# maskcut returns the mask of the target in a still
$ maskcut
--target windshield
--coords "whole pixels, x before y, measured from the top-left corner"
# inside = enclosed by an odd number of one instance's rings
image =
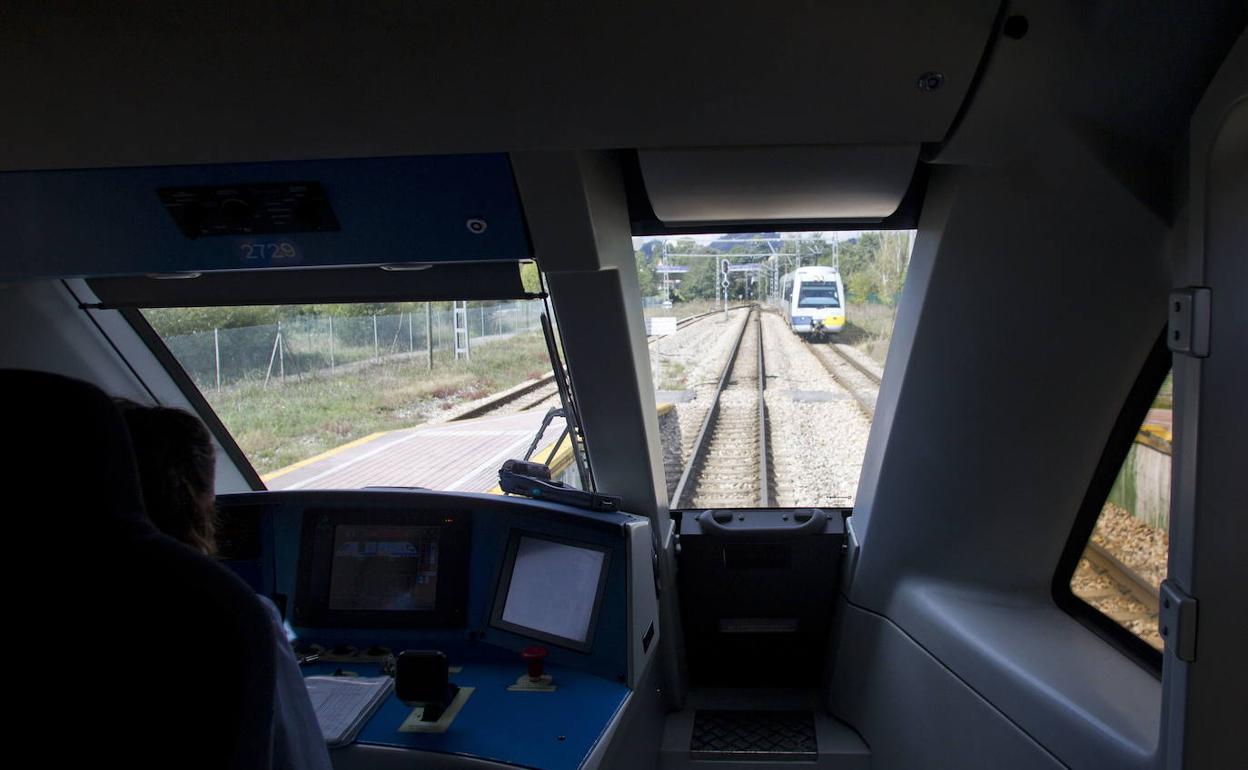
[[[651,339],[649,348],[669,501],[672,508],[853,507],[894,322],[908,268],[914,235],[913,231],[731,234],[633,239]],[[835,275],[843,281],[804,282],[806,275]],[[813,313],[813,309],[838,308],[836,313]]]
[[[578,482],[568,440],[557,446],[566,422],[554,415],[541,439],[534,441],[549,411],[560,406],[540,319],[544,309],[541,300],[516,301],[286,305],[258,307],[193,307],[143,310],[143,314],[184,370],[269,489],[311,489],[398,486],[474,492],[498,492],[498,470],[505,459],[520,458],[534,445],[534,460],[549,461],[555,478]]]
[[[840,307],[840,301],[835,283],[802,283],[799,294],[798,307]]]

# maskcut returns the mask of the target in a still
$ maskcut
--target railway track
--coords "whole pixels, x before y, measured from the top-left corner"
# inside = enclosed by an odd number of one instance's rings
[[[818,344],[807,341],[805,345],[832,377],[836,383],[851,395],[864,415],[869,419],[873,419],[881,378],[851,355],[843,351],[839,343]]]
[[[1148,612],[1155,616],[1159,610],[1158,590],[1151,582],[1137,573],[1107,550],[1096,542],[1090,541],[1083,555],[1095,569],[1120,587],[1135,602],[1145,607]]]
[[[517,411],[525,411],[539,407],[553,405],[557,398],[557,391],[552,372],[540,378],[502,392],[479,403],[448,420],[454,422],[484,416],[514,404]],[[712,310],[678,319],[676,328],[679,330],[710,316],[724,312],[721,310]],[[659,340],[662,336],[652,336],[648,338],[650,346]],[[744,306],[738,305],[728,308],[734,310]]]
[[[761,321],[758,309],[753,309],[746,315],[723,369],[685,466],[672,496],[672,508],[726,507],[731,508],[765,507],[770,505],[766,407],[764,397],[766,376]]]

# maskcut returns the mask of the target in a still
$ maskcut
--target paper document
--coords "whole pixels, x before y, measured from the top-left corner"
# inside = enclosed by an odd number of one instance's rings
[[[351,742],[367,720],[393,689],[393,679],[387,676],[377,677],[352,677],[315,676],[304,678],[321,730],[329,747],[341,746]]]

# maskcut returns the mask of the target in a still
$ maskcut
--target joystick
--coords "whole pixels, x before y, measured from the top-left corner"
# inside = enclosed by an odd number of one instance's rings
[[[446,655],[440,651],[424,650],[405,650],[398,655],[395,677],[395,689],[398,699],[408,705],[424,704],[420,722],[436,722],[454,699],[460,688],[449,682],[449,667]]]

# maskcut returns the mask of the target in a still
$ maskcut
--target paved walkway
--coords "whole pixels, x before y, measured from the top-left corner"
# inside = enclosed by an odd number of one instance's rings
[[[504,460],[523,457],[545,415],[545,410],[533,410],[515,414],[422,426],[372,435],[275,472],[263,478],[271,490],[318,489],[355,489],[371,486],[395,486],[424,487],[443,491],[486,492],[498,485],[498,470]],[[555,418],[545,433],[538,454],[556,440],[564,429],[564,419]]]

